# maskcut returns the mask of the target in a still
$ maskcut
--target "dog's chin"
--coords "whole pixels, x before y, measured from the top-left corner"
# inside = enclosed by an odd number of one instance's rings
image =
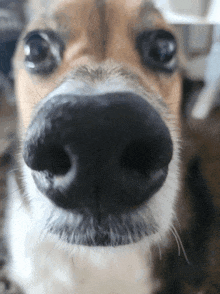
[[[151,219],[151,221],[147,222],[138,215],[138,211],[135,211],[118,215],[110,215],[103,217],[94,215],[85,209],[86,210],[80,212],[76,211],[60,213],[58,218],[51,217],[55,220],[48,222],[46,230],[47,229],[48,232],[56,235],[61,240],[70,244],[89,246],[110,246],[112,247],[125,245],[138,242],[143,238],[157,233],[157,227],[155,222]]]

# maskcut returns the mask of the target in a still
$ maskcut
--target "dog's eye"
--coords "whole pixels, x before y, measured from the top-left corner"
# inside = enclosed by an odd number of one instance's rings
[[[62,41],[54,32],[50,31],[32,31],[25,37],[24,42],[25,64],[26,68],[32,73],[37,74],[47,74],[52,73],[59,64],[62,58],[63,51],[64,49],[64,45]]]
[[[172,72],[176,67],[177,60],[176,56],[177,46],[174,36],[170,33],[164,30],[158,30],[154,31],[145,31],[141,33],[137,36],[136,43],[136,47],[140,54],[142,58],[144,65],[166,72]]]

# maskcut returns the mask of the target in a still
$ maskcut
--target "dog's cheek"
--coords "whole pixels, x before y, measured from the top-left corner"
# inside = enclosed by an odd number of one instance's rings
[[[151,89],[153,88],[162,98],[163,100],[166,104],[168,108],[170,113],[172,114],[175,119],[177,126],[178,130],[180,127],[180,111],[182,95],[182,79],[181,75],[177,70],[177,72],[170,75],[171,74],[157,73],[152,73],[150,77],[151,81]],[[149,77],[148,74],[146,78],[146,76],[142,76],[143,83],[146,89],[150,88],[147,86],[149,83]]]
[[[181,75],[177,72],[170,76],[170,75],[165,74],[161,75],[160,80],[160,87],[161,95],[164,99],[168,106],[172,114],[174,114],[177,120],[178,119],[179,121],[180,111],[180,106],[182,94],[182,80]]]
[[[42,81],[42,78],[32,76],[28,73],[24,67],[22,61],[16,61],[16,68],[15,73],[16,77],[15,82],[15,88],[18,111],[19,120],[22,127],[26,130],[30,122],[32,117],[33,111],[36,105],[54,89],[58,82],[58,78],[62,78],[62,76],[57,78],[57,75],[53,75],[50,79],[44,77],[44,81]]]
[[[180,74],[178,73],[177,73],[170,79],[168,78],[165,84],[165,87],[164,92],[166,96],[165,98],[173,114],[175,114],[177,118],[179,118],[180,112],[180,107],[182,92],[182,79]],[[166,95],[166,90],[168,90],[168,92]]]
[[[18,109],[19,120],[22,126],[25,128],[28,126],[30,119],[32,108],[34,104],[34,100],[33,99],[35,96],[33,92],[33,87],[31,87],[31,83],[28,78],[24,69],[19,69],[17,72],[17,76],[15,85],[15,89],[17,97],[16,96]]]

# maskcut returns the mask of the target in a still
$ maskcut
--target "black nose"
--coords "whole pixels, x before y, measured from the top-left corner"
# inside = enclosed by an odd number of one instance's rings
[[[129,209],[141,204],[152,196],[162,185],[166,178],[169,163],[172,157],[172,140],[168,129],[158,113],[150,104],[141,97],[132,93],[109,93],[104,95],[94,96],[56,96],[47,101],[38,111],[27,131],[23,155],[25,162],[33,171],[33,176],[38,189],[42,192],[59,206],[68,209],[89,209],[94,213],[99,212],[112,213]]]

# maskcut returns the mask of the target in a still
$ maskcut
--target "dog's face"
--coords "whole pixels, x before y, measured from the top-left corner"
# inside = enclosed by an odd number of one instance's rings
[[[14,61],[22,146],[21,162],[23,166],[25,190],[28,201],[27,205],[36,221],[47,231],[58,235],[63,240],[73,244],[96,246],[114,246],[123,245],[142,240],[154,240],[166,234],[172,224],[174,209],[178,188],[178,135],[176,131],[181,85],[177,59],[177,45],[172,31],[149,1],[107,1],[79,0],[47,1],[37,1],[33,19],[28,26],[20,41]]]

